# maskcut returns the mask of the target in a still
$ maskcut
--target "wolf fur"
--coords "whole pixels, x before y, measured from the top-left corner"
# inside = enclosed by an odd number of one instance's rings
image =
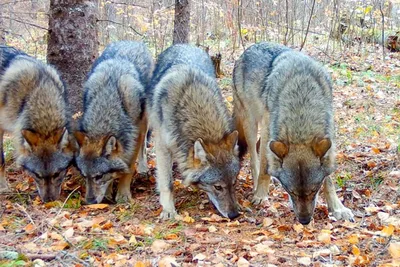
[[[259,43],[248,48],[235,63],[234,74],[234,116],[239,135],[240,154],[243,156],[248,145],[251,158],[251,168],[255,191],[253,202],[257,204],[266,199],[268,194],[271,175],[277,178],[289,195],[296,215],[301,223],[308,224],[312,218],[318,191],[323,183],[329,209],[337,219],[353,220],[353,213],[341,203],[336,194],[335,187],[329,176],[335,169],[334,123],[332,101],[332,86],[330,78],[325,69],[319,64],[306,55],[292,50],[284,46],[267,43]],[[260,156],[260,161],[256,149],[258,126],[261,123]]]
[[[233,127],[231,117],[225,105],[220,91],[216,83],[214,69],[210,58],[202,49],[188,45],[181,44],[170,47],[159,56],[153,76],[149,102],[150,110],[150,122],[154,131],[157,163],[157,187],[160,194],[160,202],[163,208],[161,219],[173,218],[176,214],[172,190],[172,167],[174,160],[183,177],[185,185],[194,184],[206,192],[213,203],[223,216],[233,218],[238,216],[238,208],[234,190],[234,186],[240,167],[237,144],[237,131],[233,131]]]
[[[120,41],[109,45],[95,62],[85,85],[84,102],[84,113],[80,123],[80,130],[75,133],[80,149],[76,159],[77,167],[86,180],[86,203],[100,203],[104,197],[111,198],[112,180],[119,178],[116,200],[120,202],[131,201],[130,185],[135,168],[135,161],[139,156],[139,171],[143,172],[147,170],[147,159],[144,146],[148,125],[147,115],[145,109],[145,89],[148,85],[153,68],[153,60],[146,46],[142,42]]]
[[[62,183],[67,168],[73,159],[74,152],[76,148],[73,139],[69,134],[69,122],[70,114],[65,96],[66,92],[64,85],[58,73],[54,68],[39,61],[14,48],[6,46],[0,46],[0,145],[1,152],[0,169],[0,191],[7,190],[7,185],[4,168],[3,143],[3,135],[5,131],[11,133],[15,139],[16,153],[16,163],[24,168],[35,180],[41,199],[46,202],[55,200],[59,198]]]

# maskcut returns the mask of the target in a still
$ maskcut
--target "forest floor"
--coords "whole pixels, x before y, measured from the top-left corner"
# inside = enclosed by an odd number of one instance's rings
[[[370,47],[371,52],[360,55],[350,49],[339,57],[332,55],[328,57],[318,49],[311,48],[306,51],[315,57],[325,61],[333,77],[338,169],[332,176],[337,185],[339,196],[346,206],[353,210],[355,222],[336,221],[329,215],[324,199],[320,197],[315,211],[313,223],[305,227],[298,223],[288,204],[288,196],[278,183],[271,189],[269,203],[262,206],[252,206],[249,201],[252,194],[252,184],[248,156],[244,161],[238,178],[237,195],[241,205],[252,210],[242,213],[240,217],[232,221],[220,217],[204,193],[192,187],[186,188],[182,185],[179,174],[175,173],[175,185],[176,207],[181,216],[172,221],[160,222],[158,218],[161,209],[155,187],[155,156],[153,147],[148,149],[150,170],[147,176],[136,175],[136,180],[132,187],[134,202],[129,204],[83,206],[84,187],[80,178],[73,169],[69,173],[69,179],[64,183],[62,200],[45,204],[39,200],[33,180],[16,168],[14,163],[8,164],[8,178],[14,193],[0,195],[0,266],[136,266],[338,266],[400,266],[400,53],[388,53],[383,62],[380,50]],[[227,105],[231,107],[231,74],[235,58],[239,56],[239,52],[229,55],[223,54],[223,69],[225,76],[219,80]],[[5,143],[8,159],[13,148],[8,139]]]

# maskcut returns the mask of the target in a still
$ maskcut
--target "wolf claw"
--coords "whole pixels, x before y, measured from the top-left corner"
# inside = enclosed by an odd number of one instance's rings
[[[177,214],[176,210],[170,211],[163,210],[160,215],[160,219],[163,220],[167,220],[174,219]]]
[[[347,220],[351,222],[354,222],[354,216],[351,210],[350,209],[343,206],[343,207],[337,209],[332,211],[332,215],[338,220]]]

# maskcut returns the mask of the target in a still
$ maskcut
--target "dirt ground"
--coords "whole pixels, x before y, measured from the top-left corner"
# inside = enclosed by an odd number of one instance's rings
[[[182,186],[179,174],[175,172],[175,184],[176,207],[181,216],[172,221],[161,222],[157,219],[161,209],[155,189],[155,159],[153,146],[148,149],[150,170],[146,176],[136,175],[132,190],[134,200],[132,204],[104,204],[89,206],[83,205],[84,187],[82,181],[73,169],[68,173],[69,179],[64,183],[62,200],[45,204],[39,201],[33,180],[17,169],[11,160],[8,166],[8,178],[14,193],[0,195],[0,266],[139,266],[400,266],[400,155],[400,53],[388,54],[384,62],[379,52],[370,47],[371,52],[361,56],[350,51],[341,57],[327,56],[317,50],[309,49],[308,53],[326,62],[334,80],[334,100],[337,140],[337,156],[338,170],[331,176],[337,185],[338,194],[346,206],[352,209],[355,215],[355,223],[337,221],[329,216],[324,199],[320,196],[312,223],[305,227],[298,223],[288,204],[288,196],[277,182],[271,189],[269,203],[259,206],[252,206],[249,201],[252,195],[252,184],[248,158],[243,162],[237,186],[237,194],[240,204],[249,209],[233,222],[220,217],[204,193],[192,187],[186,188]],[[236,55],[229,55],[223,61],[225,76],[219,80],[227,105],[231,107],[231,73]]]

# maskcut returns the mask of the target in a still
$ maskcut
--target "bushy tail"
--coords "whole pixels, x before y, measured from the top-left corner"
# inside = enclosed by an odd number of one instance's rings
[[[241,117],[235,110],[233,116],[234,114],[234,119],[235,127],[238,132],[238,138],[239,154],[239,158],[242,160],[247,151],[248,146],[246,141],[244,132],[243,121]]]

